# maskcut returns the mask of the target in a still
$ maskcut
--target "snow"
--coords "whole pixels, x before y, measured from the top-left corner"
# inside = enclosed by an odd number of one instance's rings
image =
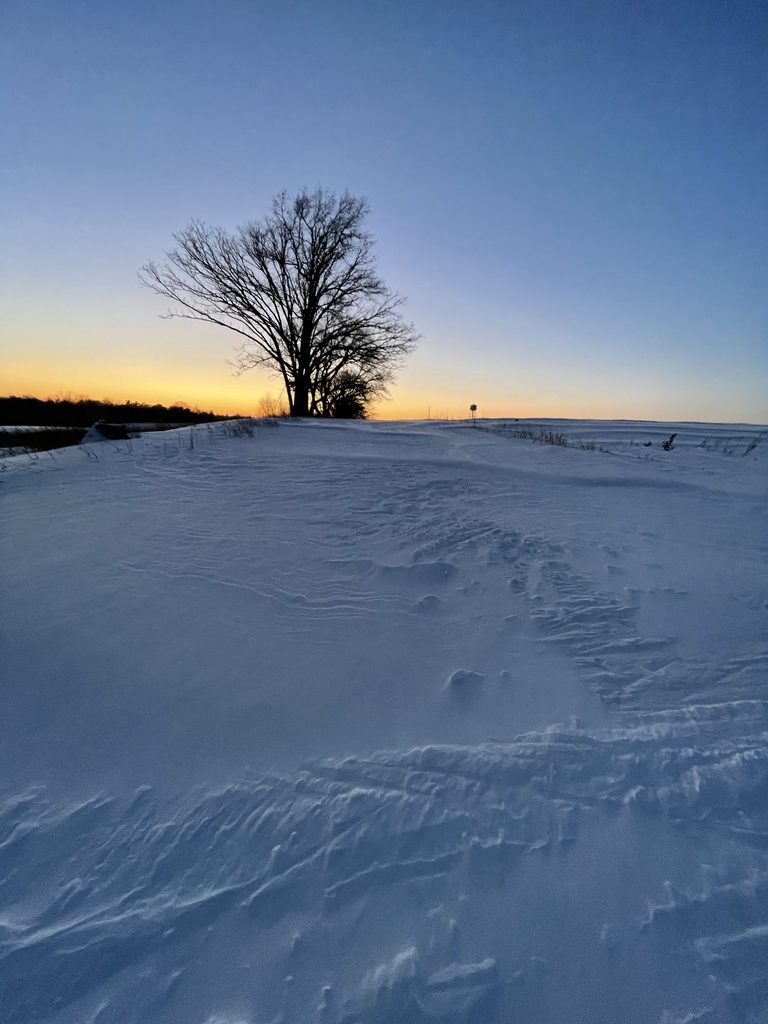
[[[0,1022],[191,1024],[493,1024],[498,1021],[664,1024],[768,1022],[768,563],[766,428],[743,425],[630,423],[606,421],[351,423],[209,425],[0,461],[3,685],[0,720]],[[540,444],[515,434],[524,429],[566,434],[568,447]]]

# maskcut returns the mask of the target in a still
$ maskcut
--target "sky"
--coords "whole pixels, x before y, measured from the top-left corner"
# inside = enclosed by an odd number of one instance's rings
[[[4,0],[0,32],[2,159],[0,167],[0,393],[105,397],[190,404],[220,412],[254,413],[264,393],[279,394],[279,384],[260,373],[233,375],[234,335],[215,327],[160,318],[168,304],[138,283],[138,268],[172,248],[172,235],[194,218],[230,229],[266,214],[277,191],[322,187],[367,197],[380,276],[408,300],[405,311],[422,337],[378,417],[463,416],[474,402],[481,416],[546,416],[768,422],[768,7],[760,0],[492,0],[152,0]]]

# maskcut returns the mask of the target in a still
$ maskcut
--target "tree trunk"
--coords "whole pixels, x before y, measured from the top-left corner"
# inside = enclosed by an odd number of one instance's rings
[[[307,417],[311,415],[311,392],[310,355],[312,348],[312,321],[310,313],[305,310],[299,342],[298,365],[294,380],[294,404],[292,415],[296,417]]]
[[[291,417],[307,417],[310,415],[309,394],[309,383],[307,379],[297,377],[294,384],[293,401],[291,412]]]

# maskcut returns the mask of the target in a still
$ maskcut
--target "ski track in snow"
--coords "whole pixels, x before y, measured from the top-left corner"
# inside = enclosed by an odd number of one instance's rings
[[[0,1022],[78,1022],[404,1024],[582,1020],[595,1024],[768,1022],[768,542],[761,429],[679,424],[678,450],[662,454],[657,444],[675,425],[563,423],[569,437],[596,442],[604,451],[563,450],[509,437],[510,424],[290,424],[233,439],[219,426],[3,463],[6,688],[0,722],[5,789],[0,792]]]

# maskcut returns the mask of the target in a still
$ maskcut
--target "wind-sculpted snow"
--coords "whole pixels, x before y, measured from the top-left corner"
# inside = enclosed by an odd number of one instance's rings
[[[567,726],[522,736],[514,742],[468,748],[439,746],[344,760],[322,760],[288,775],[262,775],[213,792],[201,790],[178,803],[143,789],[127,802],[104,798],[66,805],[34,790],[3,803],[0,866],[3,911],[0,962],[4,1021],[87,1019],[93,1005],[102,1004],[100,1020],[168,1020],[192,998],[196,960],[220,954],[234,930],[241,958],[250,945],[268,944],[270,957],[291,982],[292,1010],[280,1019],[346,1021],[488,1021],[524,1007],[527,1021],[548,1020],[520,979],[535,967],[553,987],[571,984],[570,974],[606,944],[611,928],[590,935],[593,948],[570,949],[564,959],[546,960],[526,948],[526,933],[503,949],[477,935],[462,943],[462,920],[488,897],[513,909],[524,881],[550,870],[553,856],[564,874],[576,869],[574,844],[603,825],[620,830],[654,822],[680,857],[693,836],[707,835],[706,849],[731,844],[727,866],[687,864],[679,891],[661,871],[651,872],[644,913],[619,901],[612,929],[624,929],[639,944],[673,929],[684,982],[705,968],[712,976],[706,1020],[727,1021],[734,1006],[756,1008],[768,982],[768,963],[762,955],[768,930],[768,705],[744,701],[636,716],[632,723],[594,735]],[[313,986],[300,964],[317,960],[325,931],[348,930],[351,922],[367,931],[365,970],[339,963]],[[411,942],[390,959],[392,924],[378,937],[376,901],[421,907],[433,934],[409,924],[401,938]],[[184,966],[153,974],[130,1008],[104,995],[114,978],[140,977],[153,956]],[[254,1007],[264,1005],[273,968],[241,980],[218,1007],[226,1015],[250,992]],[[657,1020],[628,1001],[612,1006],[622,1020]],[[685,1009],[686,984],[664,988]],[[315,1002],[326,985],[334,992],[316,1013]],[[599,1020],[600,999],[583,1008]]]
[[[568,433],[570,448],[514,436],[519,424],[298,424],[200,428],[3,463],[3,688],[0,695],[0,1020],[9,1024],[541,1024],[582,1020],[594,1024],[766,1024],[768,1017],[768,542],[765,524],[764,430],[700,424],[563,423],[527,426]]]

